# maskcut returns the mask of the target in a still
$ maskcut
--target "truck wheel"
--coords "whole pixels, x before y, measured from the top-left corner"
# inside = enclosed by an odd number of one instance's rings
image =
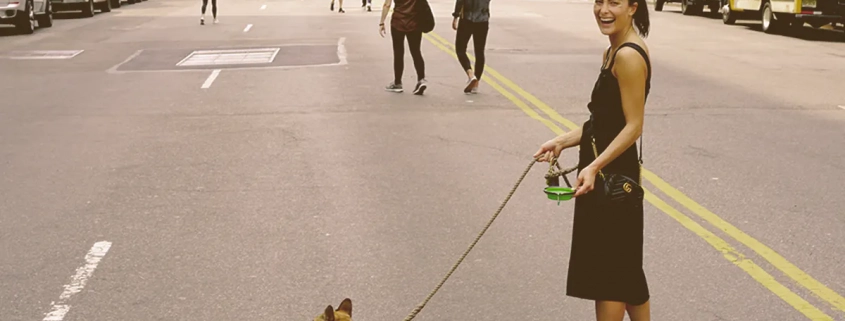
[[[773,12],[771,3],[767,1],[763,4],[762,13],[762,28],[765,33],[772,34],[779,32],[782,28],[784,21],[782,20],[778,20]]]
[[[725,2],[721,10],[722,10],[722,19],[723,23],[728,25],[732,25],[736,22],[737,18],[737,14],[732,11],[731,9],[730,2],[726,1]]]
[[[655,11],[662,11],[665,3],[665,0],[656,0],[654,8]]]

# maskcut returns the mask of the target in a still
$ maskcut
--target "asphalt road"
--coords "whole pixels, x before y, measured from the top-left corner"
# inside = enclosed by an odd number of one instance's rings
[[[59,15],[54,26],[24,37],[0,28],[0,250],[0,320],[42,320],[50,314],[64,320],[308,320],[346,297],[353,299],[355,321],[402,320],[435,287],[499,206],[542,142],[587,119],[586,103],[608,41],[597,32],[589,1],[500,0],[494,3],[487,54],[488,72],[479,95],[463,95],[464,76],[451,52],[450,1],[432,0],[438,26],[422,42],[429,88],[424,96],[383,92],[392,77],[391,43],[376,32],[381,2],[369,13],[347,0],[345,15],[328,11],[328,1],[248,0],[220,3],[220,24],[199,25],[199,1],[151,0],[87,18]],[[655,69],[645,128],[645,185],[650,192],[646,208],[645,267],[652,295],[653,320],[845,320],[845,199],[841,195],[845,172],[845,46],[840,31],[810,30],[802,35],[766,35],[753,23],[725,26],[717,18],[684,16],[668,4],[664,12],[652,12],[652,33],[648,41]],[[548,201],[543,193],[545,164],[535,166],[481,241],[415,320],[588,320],[593,318],[593,303],[564,296],[571,231],[572,203]],[[269,48],[272,64],[184,67],[176,64],[195,50]],[[71,59],[23,60],[9,58],[35,50],[84,50]],[[406,50],[405,83],[411,88],[416,73]],[[564,162],[575,164],[575,150],[565,152]]]

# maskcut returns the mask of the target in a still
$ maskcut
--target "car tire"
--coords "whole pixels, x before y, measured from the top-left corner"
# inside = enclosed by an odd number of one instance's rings
[[[33,5],[32,0],[27,0],[25,4],[25,9],[24,14],[17,16],[18,20],[15,26],[18,31],[23,34],[30,34],[34,33],[36,23]]]
[[[41,15],[36,17],[37,21],[38,19],[38,24],[40,28],[48,28],[53,26],[53,19],[52,6],[50,2],[51,1],[47,1],[47,9],[46,9],[44,14]]]
[[[84,17],[92,17],[95,15],[94,0],[89,0],[86,7],[82,10],[82,13]]]

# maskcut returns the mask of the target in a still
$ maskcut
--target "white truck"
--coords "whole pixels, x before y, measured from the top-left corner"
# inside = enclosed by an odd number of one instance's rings
[[[845,26],[845,0],[722,0],[721,9],[722,19],[725,24],[733,24],[738,20],[756,20],[762,22],[762,30],[767,33],[774,33],[802,28],[806,22],[816,29],[826,25],[836,28],[839,23]]]

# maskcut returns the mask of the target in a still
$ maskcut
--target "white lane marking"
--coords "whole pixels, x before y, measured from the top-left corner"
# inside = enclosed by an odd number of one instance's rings
[[[58,302],[54,302],[51,312],[47,314],[43,321],[62,321],[67,313],[70,309],[68,302],[72,295],[81,292],[88,280],[91,276],[101,260],[106,254],[110,248],[112,243],[107,241],[101,241],[94,244],[85,257],[86,264],[78,268],[70,283],[64,286],[64,290],[60,297]]]
[[[525,12],[524,14],[525,16],[534,17],[544,17],[540,14],[529,12]]]
[[[252,28],[253,24],[248,24],[243,31],[243,32],[247,32]]]
[[[265,5],[262,5],[259,10],[263,10],[267,8],[267,7],[266,3]]]
[[[845,105],[839,105],[838,107],[844,110],[845,110]]]
[[[218,76],[221,71],[220,69],[217,69],[212,71],[212,72],[203,84],[201,88],[205,89],[209,88]]]
[[[337,53],[340,63],[338,64],[342,65],[346,65],[347,63],[347,54],[346,49],[344,43],[346,38],[345,37],[341,37],[338,42],[338,46]]]

